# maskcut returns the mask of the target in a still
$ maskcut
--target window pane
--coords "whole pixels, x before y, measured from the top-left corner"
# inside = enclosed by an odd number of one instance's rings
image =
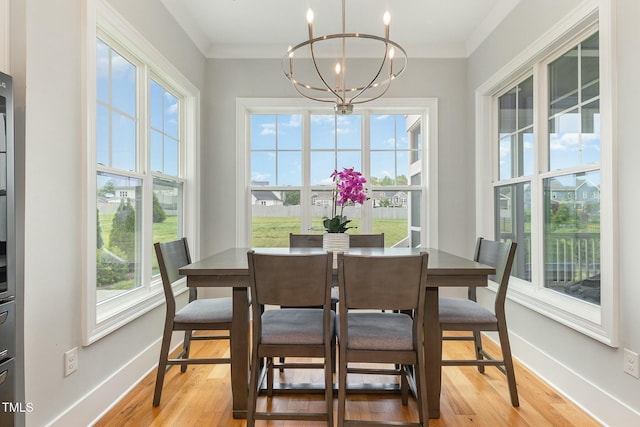
[[[578,96],[578,70],[579,52],[578,47],[575,47],[553,62],[548,66],[549,80],[549,115],[554,115],[577,105],[579,101]]]
[[[289,233],[300,233],[301,224],[300,219],[300,191],[280,191],[255,190],[251,191],[252,199],[252,247],[289,247]]]
[[[142,200],[142,180],[129,177],[104,173],[97,173],[97,212],[98,216],[97,233],[96,271],[97,277],[97,301],[100,302],[137,287],[141,287],[141,270]]]
[[[150,84],[150,93],[149,97],[150,101],[149,105],[150,113],[150,124],[152,128],[162,131],[163,127],[163,95],[164,91],[162,87],[158,83],[151,79]]]
[[[335,149],[336,142],[336,122],[335,115],[325,115],[311,114],[310,121],[311,131],[310,133],[311,149]]]
[[[581,109],[581,113],[576,110],[559,115],[550,120],[549,131],[549,170],[556,170],[578,166],[586,164],[600,162],[600,125],[599,102],[595,101]]]
[[[109,54],[110,56],[110,49],[101,39],[96,39],[96,74],[97,78],[96,91],[96,96],[98,100],[104,103],[109,103],[110,93],[109,87],[110,65]]]
[[[255,152],[252,152],[251,159],[251,177],[252,185],[276,185],[276,152],[270,151],[259,151]]]
[[[284,186],[300,186],[302,183],[302,151],[280,151],[278,154],[278,174],[277,185]]]
[[[498,99],[499,117],[499,131],[501,135],[516,132],[516,121],[517,117],[516,113],[517,103],[517,97],[518,87],[516,86]]]
[[[376,186],[395,185],[408,185],[409,163],[417,160],[415,149],[419,144],[419,125],[415,126],[415,116],[410,123],[413,128],[408,130],[406,116],[401,114],[393,115],[375,115],[371,116],[371,126],[370,131],[373,145],[370,156],[371,183]],[[413,141],[410,152],[409,140]]]
[[[122,56],[113,50],[111,50],[111,79],[112,91],[111,95],[114,108],[118,109],[130,116],[136,116],[136,67]]]
[[[167,175],[178,176],[179,170],[178,160],[179,156],[179,144],[177,140],[169,136],[164,136],[164,173]]]
[[[565,175],[544,180],[545,223],[544,230],[544,279],[545,287],[596,304],[600,304],[600,171]]]
[[[337,169],[335,152],[331,151],[326,152],[324,151],[312,151],[310,154],[310,179],[311,185],[331,185],[332,183],[330,176],[333,171]]]
[[[511,275],[531,282],[531,186],[529,182],[514,184],[497,187],[495,191],[495,210],[498,214],[496,228],[496,240],[518,243],[516,258],[513,265]]]
[[[137,97],[136,78],[137,71],[136,67],[103,41],[96,38],[96,95],[96,163],[128,171],[136,171],[137,159],[137,124],[136,101]]]
[[[163,173],[167,175],[178,176],[179,168],[179,128],[178,124],[179,116],[179,100],[164,87],[156,81],[150,80],[150,105],[149,107],[151,143],[150,151],[151,161],[151,170]]]
[[[395,128],[394,115],[371,114],[370,119],[371,150],[395,149]]]
[[[251,146],[252,150],[259,150],[270,149],[272,150],[276,148],[276,115],[265,115],[255,114],[251,116]]]
[[[534,94],[533,93],[533,76],[527,79],[518,86],[519,89],[518,94],[518,130],[533,125]]]
[[[96,107],[96,160],[97,164],[101,164],[106,166],[110,164],[109,156],[110,152],[109,142],[110,140],[109,117],[109,109],[99,104]]]
[[[128,171],[136,171],[136,126],[135,121],[128,117],[113,111],[112,116],[112,167]]]
[[[253,115],[251,120],[254,138],[251,143],[252,149],[252,181],[260,185],[269,185],[298,186],[302,184],[302,115]]]
[[[533,174],[534,149],[533,128],[533,77],[529,77],[498,99],[499,109],[499,176],[501,180]]]
[[[169,242],[183,237],[182,219],[183,217],[183,183],[164,179],[153,178],[153,223],[152,230],[154,243],[159,242]],[[159,274],[157,259],[154,252],[152,270],[153,275]]]
[[[583,101],[589,100],[591,98],[599,95],[599,35],[596,33],[581,44],[582,95]]]
[[[361,140],[361,115],[353,114],[352,115],[342,116],[337,116],[336,122],[337,124],[336,130],[337,138],[337,149],[360,149],[362,141]]]
[[[163,167],[163,152],[162,148],[163,144],[163,137],[161,133],[155,130],[151,130],[150,135],[150,140],[151,144],[150,151],[150,166],[152,171],[157,172],[162,172],[164,168]]]
[[[361,151],[337,151],[337,170],[341,170],[344,168],[353,168],[358,171],[362,171],[361,160]],[[330,175],[334,170],[326,168],[327,175]]]
[[[410,195],[410,191],[372,191],[371,196],[374,208],[373,213],[373,233],[385,233],[385,247],[409,247],[413,246],[410,241],[408,221],[409,215]]]
[[[301,150],[302,146],[302,115],[278,115],[277,140],[278,150],[290,149]]]
[[[581,163],[584,164],[600,163],[601,160],[600,155],[600,137],[601,133],[600,126],[600,108],[599,101],[598,100],[586,105],[582,109],[582,134],[581,132],[582,154]]]
[[[169,92],[165,90],[164,95],[164,133],[173,138],[177,139],[179,130],[178,126],[179,104],[178,99]]]

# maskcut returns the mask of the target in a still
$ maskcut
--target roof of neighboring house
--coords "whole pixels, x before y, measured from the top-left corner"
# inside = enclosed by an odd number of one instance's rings
[[[252,196],[257,200],[268,200],[281,201],[280,197],[277,196],[273,191],[265,190],[253,190],[252,192]]]

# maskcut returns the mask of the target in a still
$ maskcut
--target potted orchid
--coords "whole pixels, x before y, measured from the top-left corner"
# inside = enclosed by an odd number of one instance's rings
[[[347,225],[352,221],[343,216],[344,206],[351,203],[363,204],[368,198],[364,185],[367,181],[360,172],[354,170],[354,168],[345,168],[341,171],[336,170],[330,175],[335,184],[333,192],[332,218],[323,218],[323,224],[324,228],[327,233],[344,233],[351,228],[356,228]],[[337,210],[340,205],[340,215]]]

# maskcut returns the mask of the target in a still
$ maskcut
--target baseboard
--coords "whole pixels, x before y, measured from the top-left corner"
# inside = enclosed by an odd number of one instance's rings
[[[124,397],[144,378],[157,366],[160,347],[161,337],[133,358],[126,364],[76,402],[47,425],[53,427],[80,426],[90,426],[94,424]],[[176,346],[181,344],[177,342]]]
[[[604,426],[640,426],[640,413],[574,371],[569,367],[557,361],[550,355],[544,352],[519,336],[509,332],[510,342],[514,356],[519,362],[562,395]],[[488,335],[490,339],[497,343],[497,334]]]

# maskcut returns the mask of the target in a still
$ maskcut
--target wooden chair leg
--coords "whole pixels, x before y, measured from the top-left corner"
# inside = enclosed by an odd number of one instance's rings
[[[345,356],[341,353],[340,357],[338,375],[339,379],[338,392],[338,427],[344,427],[344,422],[346,414],[346,403],[347,371],[347,363],[343,361]]]
[[[249,392],[247,406],[247,427],[255,427],[255,416],[258,392],[258,383],[260,374],[261,366],[260,361],[257,355],[254,350],[254,354],[252,356],[250,368],[250,377]]]
[[[182,358],[187,359],[189,358],[190,348],[191,341],[192,331],[185,331],[185,334],[183,344],[183,353]],[[186,372],[187,368],[187,363],[182,363],[181,365],[181,369],[180,369],[182,373]]]
[[[519,406],[519,402],[516,383],[515,374],[507,330],[504,328],[499,329],[499,336],[501,348],[510,394],[512,406],[517,407]]]
[[[266,361],[267,383],[267,396],[272,398],[273,394],[273,390],[274,374],[273,359],[272,357],[268,357]]]
[[[408,404],[409,389],[408,385],[407,374],[407,367],[403,365],[400,369],[400,379],[401,385],[400,383],[401,399],[402,405],[407,406]]]
[[[481,332],[479,331],[473,331],[474,343],[476,355],[476,359],[479,360],[483,360],[484,356],[483,357],[482,350],[483,350]],[[484,365],[478,365],[477,368],[480,373],[484,373],[485,369]]]
[[[167,368],[167,364],[172,331],[171,328],[165,328],[162,341],[161,346],[159,361],[157,371],[153,402],[153,407],[159,406],[162,392],[163,384]]]
[[[333,340],[330,346],[325,346],[324,374],[325,376],[325,398],[327,417],[327,423],[328,427],[333,427],[333,374],[335,371],[335,340]]]

